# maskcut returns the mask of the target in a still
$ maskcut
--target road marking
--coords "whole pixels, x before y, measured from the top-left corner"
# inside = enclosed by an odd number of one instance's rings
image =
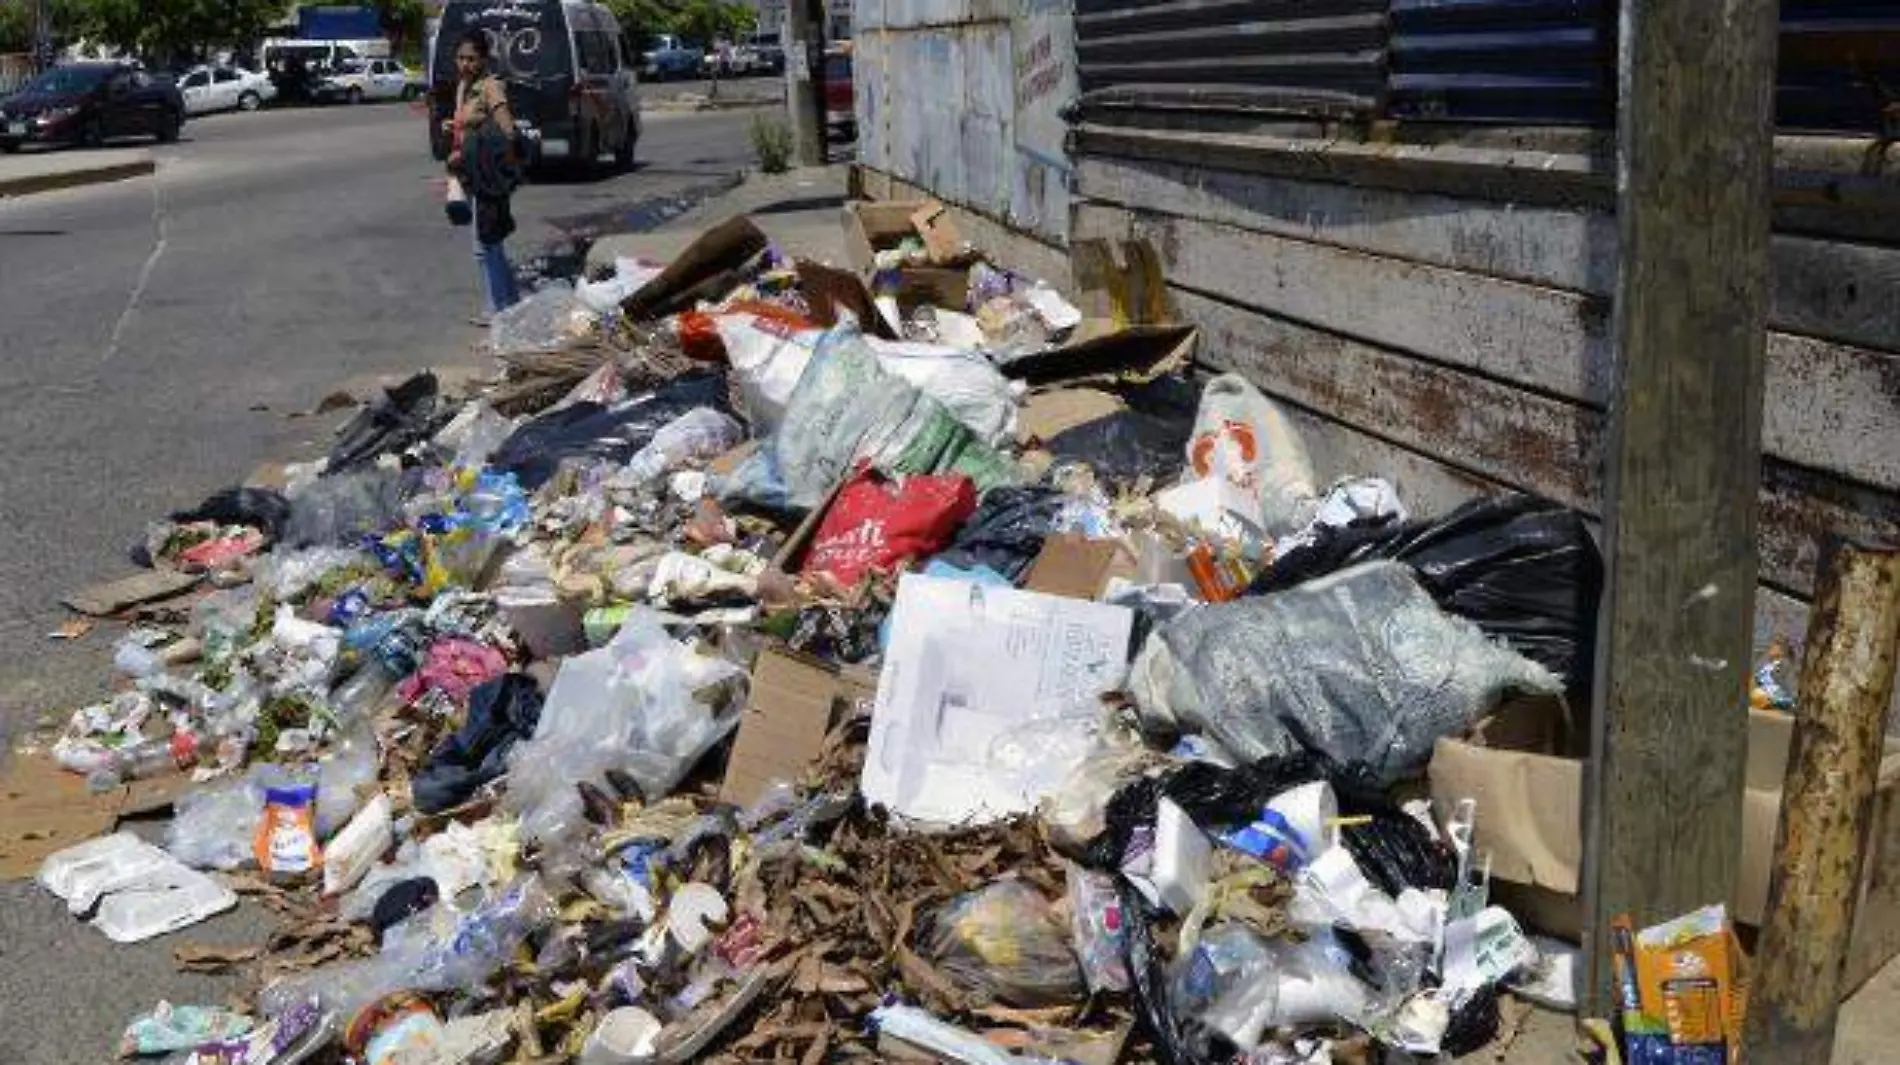
[[[126,329],[137,308],[168,242],[168,219],[163,200],[163,180],[161,170],[155,169],[152,174],[153,206],[153,218],[156,238],[154,244],[141,269],[127,301],[112,330],[101,363],[109,362],[116,356]]]

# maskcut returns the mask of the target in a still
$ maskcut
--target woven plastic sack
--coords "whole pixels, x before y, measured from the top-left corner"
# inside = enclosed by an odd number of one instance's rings
[[[1508,692],[1559,694],[1563,683],[1548,669],[1487,638],[1475,625],[1442,612],[1404,564],[1377,562],[1357,566],[1278,593],[1191,610],[1160,627],[1144,646],[1131,672],[1130,686],[1144,716],[1160,724],[1206,732],[1244,762],[1283,757],[1308,747],[1341,763],[1364,763],[1378,780],[1388,784],[1425,764],[1436,739],[1466,729]]]

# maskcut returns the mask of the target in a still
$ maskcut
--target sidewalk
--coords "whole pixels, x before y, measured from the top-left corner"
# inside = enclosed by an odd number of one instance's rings
[[[705,229],[736,214],[750,214],[757,225],[788,255],[834,264],[843,262],[844,253],[840,211],[845,199],[848,164],[835,164],[824,167],[802,168],[775,175],[751,173],[743,183],[729,192],[712,198],[650,232],[604,236],[593,243],[587,258],[587,268],[608,267],[616,257],[641,257],[661,261],[671,260]]]
[[[113,149],[91,150],[56,149],[24,152],[13,155],[0,155],[0,198],[23,196],[46,191],[120,180],[151,174],[156,167],[152,155],[147,149]]]

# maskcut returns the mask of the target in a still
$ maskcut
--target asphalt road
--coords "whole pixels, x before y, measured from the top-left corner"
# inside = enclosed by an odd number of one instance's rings
[[[181,144],[161,149],[155,177],[0,202],[0,456],[0,508],[7,545],[0,553],[0,716],[16,729],[46,714],[62,721],[70,709],[109,690],[110,628],[66,644],[45,638],[68,615],[56,600],[76,586],[133,572],[125,554],[148,520],[239,481],[260,462],[321,455],[337,418],[290,418],[342,384],[429,366],[473,365],[477,282],[467,232],[445,224],[437,165],[428,157],[422,118],[401,106],[217,115],[190,123]],[[219,1002],[235,988],[230,979],[179,975],[170,960],[176,941],[258,943],[270,920],[254,906],[140,947],[119,947],[69,918],[58,901],[26,882],[0,885],[0,1063],[30,1065],[109,1061],[126,1019],[157,1001]],[[570,176],[527,187],[517,198],[516,253],[580,233],[646,226],[732,183],[750,160],[747,111],[649,113],[635,172],[596,180]]]

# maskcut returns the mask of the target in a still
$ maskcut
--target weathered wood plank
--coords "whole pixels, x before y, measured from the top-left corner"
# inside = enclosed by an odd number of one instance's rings
[[[1384,139],[1338,123],[1289,123],[1183,111],[1093,115],[1071,131],[1073,158],[1111,157],[1169,162],[1190,159],[1207,166],[1242,172],[1471,197],[1521,205],[1614,208],[1614,189],[1609,160],[1590,131],[1523,130],[1514,127],[1484,132],[1465,127],[1446,131],[1440,139]],[[1879,153],[1867,139],[1783,137],[1776,144],[1774,225],[1788,230],[1853,240],[1900,241],[1900,185],[1889,167],[1869,167],[1866,158]]]
[[[1213,223],[1085,203],[1075,215],[1075,238],[1124,235],[1148,239],[1159,251],[1171,282],[1343,334],[1605,409],[1614,360],[1609,341],[1608,300]],[[1763,448],[1774,457],[1891,489],[1900,486],[1900,356],[1773,332],[1769,335]]]
[[[1524,489],[1448,463],[1383,435],[1384,426],[1370,433],[1309,408],[1265,381],[1261,388],[1282,405],[1298,429],[1313,464],[1313,472],[1324,485],[1343,476],[1376,475],[1391,480],[1413,517],[1428,518],[1448,513],[1473,498]],[[1799,663],[1807,629],[1807,601],[1763,584],[1756,591],[1756,625],[1749,664],[1759,663],[1777,637],[1789,646],[1792,663]],[[1892,872],[1885,882],[1895,899],[1900,901],[1900,842],[1892,847]],[[1217,367],[1250,375],[1250,364],[1224,360],[1210,345],[1203,347]],[[1900,734],[1900,691],[1895,691],[1888,726]],[[1900,944],[1900,917],[1894,918],[1894,944]],[[1789,666],[1787,682],[1797,686],[1796,668]],[[1321,360],[1325,352],[1315,350],[1308,356]]]
[[[1608,212],[1515,204],[1319,181],[1263,177],[1193,164],[1085,157],[1077,165],[1077,195],[1138,211],[1156,212],[1593,295],[1608,296],[1613,288],[1617,237],[1614,217]],[[1772,240],[1770,324],[1783,331],[1882,350],[1900,349],[1900,249],[1777,234]]]
[[[1585,960],[1580,1016],[1607,1016],[1614,1001],[1609,934],[1612,920],[1626,914],[1638,928],[1729,896],[1738,876],[1747,730],[1736,726],[1736,699],[1747,687],[1753,585],[1758,571],[1757,506],[1761,485],[1767,326],[1773,110],[1778,0],[1621,0],[1620,8],[1617,177],[1619,249],[1613,333],[1617,359],[1604,444],[1605,584],[1597,650],[1593,741],[1586,769],[1584,874]]]
[[[1425,454],[1499,484],[1545,495],[1597,517],[1602,515],[1601,454],[1605,416],[1594,408],[1527,391],[1177,288],[1172,291],[1179,314],[1202,330],[1201,360],[1243,374],[1267,392],[1363,432]],[[1867,539],[1900,538],[1900,498],[1772,460],[1766,465],[1758,503],[1761,579],[1806,595],[1820,546],[1830,531]],[[1352,473],[1385,474],[1376,466],[1319,471],[1325,478]]]

